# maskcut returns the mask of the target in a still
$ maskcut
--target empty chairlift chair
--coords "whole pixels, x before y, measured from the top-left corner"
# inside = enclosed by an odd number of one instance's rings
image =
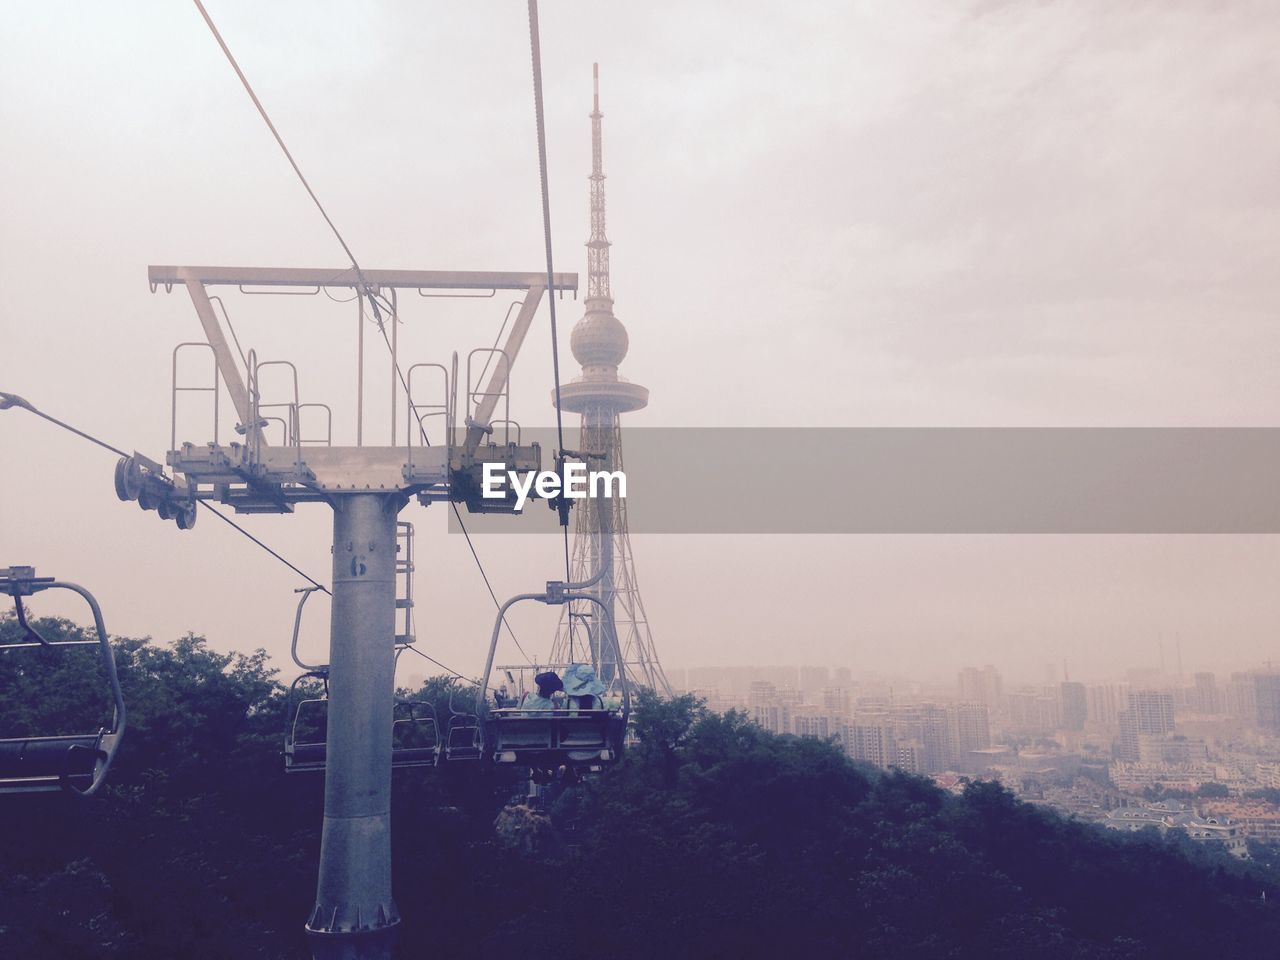
[[[321,770],[325,768],[327,732],[327,671],[316,670],[300,675],[290,686],[287,702],[289,706],[284,755],[286,772],[299,772]],[[308,680],[318,681],[324,685],[323,692],[316,695],[304,695],[299,700],[299,686]]]
[[[13,597],[17,623],[22,632],[21,640],[0,646],[5,655],[34,651],[52,654],[71,647],[94,646],[98,648],[112,703],[112,724],[87,733],[34,736],[11,736],[0,739],[0,793],[25,793],[63,790],[84,796],[92,795],[102,786],[124,734],[126,717],[124,700],[100,607],[91,593],[77,584],[36,577],[33,567],[12,566],[0,573],[0,593]],[[22,598],[50,589],[64,589],[80,595],[89,605],[94,620],[95,640],[50,640],[43,636],[28,622]]]
[[[313,671],[299,677],[290,687],[289,698],[290,710],[284,750],[286,772],[324,771],[327,755],[327,675],[322,671]],[[436,766],[441,756],[439,725],[433,705],[424,701],[397,701],[394,706],[392,730],[392,766],[397,769]],[[299,695],[298,686],[308,678],[321,680],[326,686],[325,693],[317,696]]]
[[[458,687],[454,685],[450,687],[449,702],[450,716],[446,737],[444,758],[449,761],[476,761],[483,757],[483,736],[480,718],[476,712],[460,710],[455,706],[455,697]]]
[[[392,768],[433,767],[438,764],[441,753],[441,745],[438,722],[434,705],[420,701],[398,701],[395,706],[396,715],[393,724]]]
[[[312,586],[295,590],[300,596],[296,610],[291,647],[292,660],[305,671],[291,684],[287,698],[284,756],[286,773],[325,770],[327,752],[328,665],[305,663],[297,652],[304,608],[312,595],[323,588]],[[393,769],[437,766],[442,754],[440,727],[435,707],[426,701],[399,700],[394,704],[391,734]],[[413,544],[413,525],[401,522],[398,526],[398,553],[396,571],[399,584],[396,609],[402,620],[397,626],[395,641],[398,652],[414,642],[412,612]]]

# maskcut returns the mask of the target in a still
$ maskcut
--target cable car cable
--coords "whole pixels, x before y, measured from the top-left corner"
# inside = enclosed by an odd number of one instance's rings
[[[407,649],[425,659],[444,670],[453,676],[468,683],[476,686],[480,685],[478,680],[468,677],[419,650],[412,646],[407,646],[401,649]],[[498,688],[490,686],[487,689],[492,692],[498,692]]]
[[[269,546],[225,514],[206,501],[198,500],[197,503],[267,552],[327,595],[333,596],[329,589],[305,573]]]
[[[370,287],[352,251],[308,182],[227,45],[220,32],[200,0],[192,0],[196,6],[260,115],[264,121],[305,189],[349,259],[360,283],[361,291],[369,297],[376,316],[381,320],[380,314]]]
[[[474,544],[464,524],[456,503],[451,502],[452,509],[479,571],[496,608],[501,610],[501,604],[476,551]],[[533,661],[520,643],[504,614],[503,623],[516,646],[529,664],[533,666]]]
[[[549,297],[552,358],[558,444],[559,448],[557,459],[562,466],[565,451],[558,352],[558,344],[548,180],[540,46],[537,0],[528,0],[528,8],[532,65],[543,227],[547,272],[547,286]],[[567,511],[562,509],[559,513],[564,539],[565,581],[572,580],[571,569]]]

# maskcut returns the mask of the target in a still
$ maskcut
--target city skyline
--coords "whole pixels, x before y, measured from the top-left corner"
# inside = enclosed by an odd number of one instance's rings
[[[829,741],[855,760],[879,768],[930,777],[945,789],[960,790],[971,780],[995,780],[1027,802],[1044,805],[1066,816],[1126,833],[1147,828],[1184,833],[1191,841],[1218,846],[1234,858],[1249,859],[1250,844],[1280,841],[1280,669],[1271,663],[1223,676],[1201,670],[1189,678],[1135,669],[1125,680],[1096,682],[1066,679],[1038,684],[1013,681],[989,664],[961,668],[950,685],[915,683],[904,688],[885,678],[868,678],[847,667],[793,666],[671,669],[672,683],[703,698],[713,709],[738,711],[771,733]]]

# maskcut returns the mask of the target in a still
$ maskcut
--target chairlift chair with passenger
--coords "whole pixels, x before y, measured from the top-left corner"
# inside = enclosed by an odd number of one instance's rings
[[[486,697],[500,630],[508,609],[516,603],[531,600],[553,605],[565,604],[575,600],[594,603],[605,619],[612,617],[608,608],[598,597],[584,591],[603,576],[603,572],[582,584],[549,581],[544,593],[516,595],[501,606],[496,618],[485,668],[476,701],[483,734],[485,755],[497,763],[528,766],[536,779],[550,779],[562,771],[574,775],[597,771],[621,758],[630,711],[630,689],[614,629],[605,631],[614,644],[622,702],[618,707],[546,709],[490,706]]]

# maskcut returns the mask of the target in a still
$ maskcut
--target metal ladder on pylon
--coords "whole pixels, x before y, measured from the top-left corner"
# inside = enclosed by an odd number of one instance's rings
[[[395,565],[397,589],[396,596],[396,626],[395,645],[400,646],[412,644],[416,641],[413,612],[414,607],[413,590],[414,568],[414,525],[410,522],[400,520],[397,524],[397,552]]]

